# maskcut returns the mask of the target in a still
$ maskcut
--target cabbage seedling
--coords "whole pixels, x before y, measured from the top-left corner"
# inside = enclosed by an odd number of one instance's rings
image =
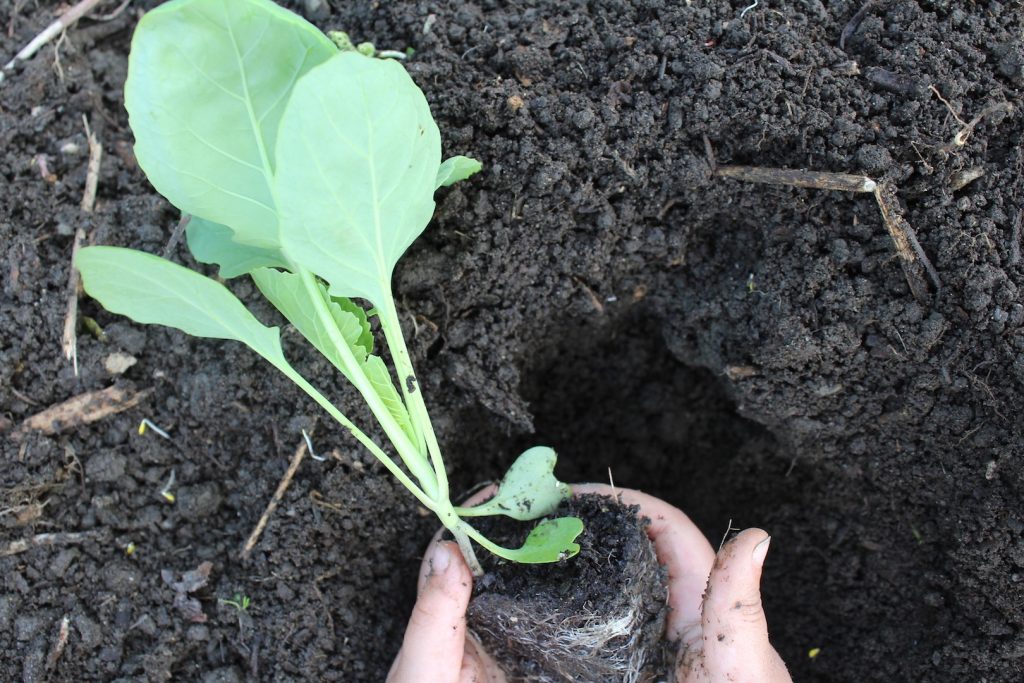
[[[474,571],[481,572],[470,539],[501,558],[524,563],[551,563],[578,553],[582,521],[569,516],[537,524],[519,549],[498,547],[465,521],[480,514],[502,514],[527,521],[551,515],[570,491],[552,475],[556,454],[549,448],[528,449],[506,474],[494,499],[479,508],[460,508],[451,503],[445,466],[406,347],[391,287],[394,265],[433,216],[435,189],[467,178],[480,169],[480,162],[459,155],[441,162],[440,135],[424,96],[399,62],[339,50],[329,38],[303,19],[267,0],[173,0],[144,15],[133,37],[125,94],[138,162],[156,189],[191,219],[186,230],[188,246],[198,261],[218,265],[222,279],[248,275],[274,307],[359,390],[390,443],[396,459],[359,428],[285,359],[278,328],[265,326],[221,283],[149,253],[107,246],[82,248],[76,260],[87,293],[109,310],[140,322],[167,325],[196,336],[241,341],[287,376],[362,443],[453,534]],[[397,375],[399,391],[383,358],[374,351],[373,317],[377,317]],[[371,302],[367,312],[354,299]]]

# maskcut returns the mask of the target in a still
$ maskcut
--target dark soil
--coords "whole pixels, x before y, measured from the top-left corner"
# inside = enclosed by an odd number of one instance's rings
[[[513,679],[533,683],[559,683],[585,680],[594,683],[621,683],[626,680],[647,682],[663,678],[668,654],[662,637],[667,616],[667,572],[660,566],[645,529],[650,521],[636,516],[640,508],[625,506],[609,497],[586,495],[564,503],[556,515],[582,518],[586,528],[577,540],[581,551],[571,561],[540,565],[515,565],[484,554],[481,562],[487,574],[474,584],[474,596],[468,611],[468,626]],[[506,547],[519,547],[525,538],[524,525],[505,518],[489,518],[476,525],[487,537]]]
[[[396,279],[416,364],[458,489],[498,476],[522,448],[540,443],[559,449],[561,478],[603,480],[649,491],[684,508],[716,543],[728,527],[764,526],[774,537],[764,576],[764,598],[774,641],[798,681],[1019,681],[1024,670],[1024,462],[1019,422],[1024,372],[1021,232],[1024,227],[1024,11],[1016,1],[877,0],[840,48],[840,37],[862,0],[763,0],[741,17],[746,2],[351,2],[289,3],[324,28],[342,28],[381,47],[417,48],[409,69],[428,95],[450,153],[469,153],[485,162],[484,173],[442,194],[434,224],[410,251]],[[78,378],[60,353],[72,235],[82,225],[95,241],[163,252],[179,216],[151,190],[134,162],[121,93],[131,28],[150,1],[140,1],[110,22],[83,20],[58,47],[48,46],[0,85],[0,429],[0,543],[52,532],[88,532],[82,542],[41,547],[0,560],[0,668],[10,680],[42,681],[64,617],[70,634],[49,680],[257,680],[381,681],[398,646],[412,602],[419,557],[436,524],[341,430],[329,425],[306,398],[242,347],[129,324],[83,299],[81,311],[104,327],[105,341],[80,328]],[[705,138],[718,162],[859,173],[890,178],[944,288],[934,303],[914,301],[871,196],[753,185],[712,177]],[[48,406],[113,383],[154,391],[137,409],[55,435],[10,440],[12,426]],[[237,557],[301,438],[300,429],[313,429],[316,448],[339,457],[304,463],[248,562]],[[0,61],[5,61],[50,21],[59,3],[0,0]],[[86,216],[78,209],[86,173],[85,114],[105,147],[96,212]],[[963,147],[947,147],[964,122],[1003,100],[1018,110],[984,117]],[[186,595],[164,582],[211,561],[209,583]],[[303,369],[327,378],[329,364],[290,344]],[[117,378],[105,371],[104,359],[119,351],[138,361]],[[135,431],[144,416],[170,433],[171,441]],[[351,392],[335,392],[353,419],[367,419]],[[217,601],[237,593],[253,599],[244,613]],[[174,471],[175,504],[159,495]],[[233,289],[251,301],[254,287],[239,281]],[[984,175],[960,188],[964,170]],[[171,257],[192,264],[180,243]],[[202,615],[181,608],[198,599]]]

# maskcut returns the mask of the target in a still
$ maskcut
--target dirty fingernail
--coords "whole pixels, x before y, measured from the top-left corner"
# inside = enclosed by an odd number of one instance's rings
[[[451,561],[451,553],[447,543],[437,542],[431,547],[429,565],[432,574],[441,574],[445,572],[449,566]]]
[[[768,536],[754,547],[752,554],[752,560],[755,566],[762,567],[763,565],[770,545],[771,537]]]

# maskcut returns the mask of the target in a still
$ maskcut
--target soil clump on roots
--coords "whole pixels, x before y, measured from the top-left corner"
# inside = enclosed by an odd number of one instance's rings
[[[558,516],[579,516],[586,526],[578,541],[582,551],[571,561],[550,565],[516,565],[485,555],[482,561],[487,574],[476,582],[468,614],[469,627],[514,680],[532,683],[561,683],[584,680],[594,683],[645,683],[664,673],[665,657],[662,639],[667,611],[667,574],[660,566],[645,531],[647,521],[637,517],[638,508],[625,506],[605,496],[583,495],[560,507]],[[497,543],[514,547],[522,543],[523,524],[496,518],[478,526]]]

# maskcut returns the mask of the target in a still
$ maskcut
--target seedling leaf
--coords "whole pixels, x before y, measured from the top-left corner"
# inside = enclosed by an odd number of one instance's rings
[[[437,173],[436,182],[436,188],[445,187],[449,186],[455,183],[468,178],[481,170],[482,166],[481,162],[475,159],[468,157],[459,155],[445,160],[440,166]]]
[[[360,306],[350,299],[343,297],[330,297],[330,300],[340,309],[342,313],[349,313],[357,319],[361,331],[355,343],[362,348],[365,355],[372,354],[374,349],[374,338],[371,326],[369,320],[369,314]],[[330,307],[336,320],[338,319],[338,314],[334,312],[334,307]]]
[[[559,481],[553,474],[557,456],[553,449],[539,446],[529,449],[521,454],[506,473],[495,496],[481,505],[461,511],[468,516],[477,516],[501,514],[521,521],[537,519],[554,513],[562,502],[571,496],[570,486]]]
[[[416,443],[417,439],[408,410],[393,382],[387,367],[379,356],[369,355],[363,365],[363,370],[370,381],[374,390],[381,399],[388,411],[413,443]]]
[[[492,550],[503,558],[522,563],[531,564],[550,563],[573,557],[580,551],[580,546],[574,542],[584,529],[583,521],[575,517],[564,517],[542,522],[532,530],[521,548],[514,550],[504,549]]]
[[[269,328],[261,324],[230,291],[210,278],[151,254],[117,247],[95,246],[81,249],[74,262],[81,274],[85,291],[110,311],[127,316],[140,323],[165,325],[176,328],[194,336],[234,340],[244,343],[278,367],[287,366],[281,348],[278,327]]]
[[[278,218],[269,184],[279,121],[297,79],[338,51],[330,40],[308,22],[268,0],[174,0],[144,14],[133,36],[124,100],[136,141],[133,152],[154,187],[184,212],[232,227],[238,242],[273,248],[277,242]]]
[[[330,295],[365,298],[378,307],[391,306],[390,285],[394,264],[428,223],[434,209],[433,190],[440,159],[440,135],[423,94],[399,62],[369,58],[355,52],[341,52],[310,71],[296,85],[286,107],[277,140],[274,186],[281,218],[281,239],[287,256],[329,282]]]
[[[270,268],[257,268],[250,274],[262,293],[298,330],[310,342],[352,382],[352,368],[346,366],[340,351],[334,344],[317,313],[314,303],[307,294],[300,277],[294,274]],[[324,286],[318,283],[318,290],[327,304],[338,329],[358,363],[362,364],[372,349],[372,344],[366,345],[365,337],[369,334],[369,327],[364,311],[348,300],[346,307],[328,298]]]
[[[218,265],[220,278],[230,279],[250,272],[257,268],[264,267],[288,268],[286,261],[279,250],[234,242],[234,231],[226,226],[194,216],[189,219],[186,229],[187,244],[192,254],[198,262]]]

